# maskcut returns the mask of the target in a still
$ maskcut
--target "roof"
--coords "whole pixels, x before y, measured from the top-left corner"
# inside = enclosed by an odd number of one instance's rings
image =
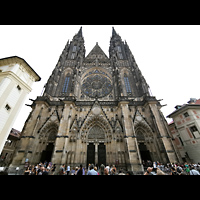
[[[27,71],[31,73],[31,71],[35,79],[35,81],[40,81],[41,79],[41,78],[30,66],[24,59],[17,56],[10,56],[12,57],[8,57],[0,59],[0,66],[7,65],[13,63],[18,63],[24,66],[27,70]]]
[[[200,99],[196,100],[195,102],[187,104],[183,104],[181,107],[181,105],[177,106],[174,107],[177,108],[177,109],[167,116],[167,118],[171,118],[172,116],[172,115],[180,113],[178,112],[183,112],[181,111],[191,108],[200,108]]]
[[[103,59],[108,59],[107,55],[105,54],[98,44],[97,42],[96,44],[90,52],[86,57],[86,59],[93,59],[92,56],[92,55],[96,54],[94,55],[102,55]]]
[[[21,134],[21,132],[13,128],[12,128],[10,132],[10,136],[11,135],[15,137],[19,138]]]
[[[197,105],[200,104],[200,99],[196,100],[195,104]]]

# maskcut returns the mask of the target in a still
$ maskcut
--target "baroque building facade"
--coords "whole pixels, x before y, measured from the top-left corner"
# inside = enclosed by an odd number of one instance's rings
[[[171,133],[173,140],[179,151],[183,161],[186,161],[190,163],[196,163],[200,162],[200,99],[191,98],[190,101],[187,102],[188,104],[179,105],[175,106],[176,110],[171,113],[171,114],[166,117],[171,118],[173,118],[173,120],[169,125],[169,129]]]
[[[0,59],[0,153],[1,155],[5,142],[8,137],[14,123],[28,94],[31,92],[33,83],[41,79],[39,76],[30,66],[25,60],[17,56],[8,57]]]
[[[58,61],[56,66],[46,84],[44,94],[36,98],[31,105],[32,111],[26,121],[24,126],[19,144],[17,148],[16,153],[10,168],[19,167],[23,167],[26,160],[33,165],[41,161],[50,161],[58,166],[62,164],[73,166],[77,166],[81,164],[86,167],[89,163],[109,165],[115,164],[128,170],[137,171],[143,171],[142,160],[146,160],[159,161],[164,163],[171,162],[179,162],[177,153],[170,136],[167,123],[160,109],[162,107],[159,101],[155,97],[150,94],[148,85],[140,70],[137,65],[133,55],[127,43],[123,41],[113,27],[109,50],[109,58],[103,51],[97,43],[86,57],[85,52],[84,40],[81,27],[77,34],[73,37],[72,41],[68,41]]]

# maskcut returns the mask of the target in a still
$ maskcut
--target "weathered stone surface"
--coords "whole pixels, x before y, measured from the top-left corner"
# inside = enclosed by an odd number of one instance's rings
[[[26,158],[32,164],[47,160],[57,164],[57,170],[62,163],[73,167],[81,164],[85,167],[91,162],[99,165],[102,163],[108,165],[115,164],[119,167],[123,167],[128,170],[139,171],[143,171],[142,160],[146,160],[159,161],[164,163],[178,161],[165,126],[166,121],[161,117],[160,104],[155,97],[150,96],[148,91],[149,87],[141,73],[127,44],[122,41],[120,36],[114,30],[111,38],[109,52],[109,59],[97,43],[86,58],[85,53],[84,41],[81,28],[71,42],[66,45],[52,74],[47,82],[43,96],[37,98],[32,105],[33,110],[25,123],[18,149],[10,167],[20,166],[23,167]],[[32,138],[25,136],[33,136]]]

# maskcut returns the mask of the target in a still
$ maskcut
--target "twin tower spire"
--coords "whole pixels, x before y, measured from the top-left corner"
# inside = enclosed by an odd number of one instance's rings
[[[47,82],[45,89],[44,95],[48,94],[52,96],[70,96],[74,95],[83,101],[82,97],[83,95],[79,93],[78,88],[83,88],[87,86],[86,84],[81,85],[85,75],[87,74],[86,71],[95,66],[98,66],[105,69],[113,78],[114,87],[115,93],[116,98],[121,95],[130,96],[141,96],[145,93],[148,93],[148,86],[138,67],[132,54],[126,42],[122,41],[121,37],[115,31],[114,27],[112,27],[112,35],[110,40],[109,49],[109,56],[106,55],[97,43],[95,45],[91,51],[85,57],[85,48],[83,35],[81,26],[77,34],[76,33],[71,41],[68,41],[60,56],[55,68]],[[127,89],[123,89],[124,85]],[[80,83],[79,87],[76,85]]]
[[[112,28],[112,35],[110,40],[109,53],[109,58],[114,57],[117,59],[124,60],[124,59],[126,60],[131,57],[132,60],[134,60],[133,56],[129,48],[127,43],[122,41],[121,37],[117,33],[113,26]],[[74,35],[73,39],[70,43],[68,42],[66,46],[69,48],[67,49],[72,51],[67,54],[69,54],[68,59],[76,59],[79,53],[79,57],[85,58],[85,52],[84,39],[82,31],[82,26],[81,26],[77,34]],[[98,44],[99,43],[96,43],[96,47]],[[65,48],[66,50],[66,47]],[[75,51],[76,50],[78,51]]]
[[[83,37],[82,32],[82,26],[81,26],[77,34],[77,36],[82,37]],[[117,35],[118,35],[115,30],[113,26],[112,29],[112,37],[116,36]]]

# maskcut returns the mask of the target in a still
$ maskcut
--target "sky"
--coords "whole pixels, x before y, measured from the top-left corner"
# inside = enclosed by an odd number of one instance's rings
[[[33,104],[29,99],[35,99],[41,95],[44,86],[56,65],[59,58],[68,40],[72,40],[73,36],[77,33],[81,26],[82,26],[83,36],[85,41],[86,55],[90,52],[97,42],[107,56],[109,56],[108,50],[112,33],[112,26],[121,37],[123,41],[126,40],[139,68],[151,89],[152,94],[158,99],[163,99],[160,104],[165,105],[161,109],[167,121],[171,123],[172,119],[166,117],[175,110],[174,106],[184,104],[188,102],[190,98],[200,98],[199,84],[200,68],[200,26],[195,25],[37,25],[0,25],[0,58],[14,56],[18,56],[24,59],[36,72],[41,78],[41,82],[35,82],[30,93],[27,97],[23,106],[13,126],[17,130],[21,131],[28,116],[32,109],[25,104]]]

